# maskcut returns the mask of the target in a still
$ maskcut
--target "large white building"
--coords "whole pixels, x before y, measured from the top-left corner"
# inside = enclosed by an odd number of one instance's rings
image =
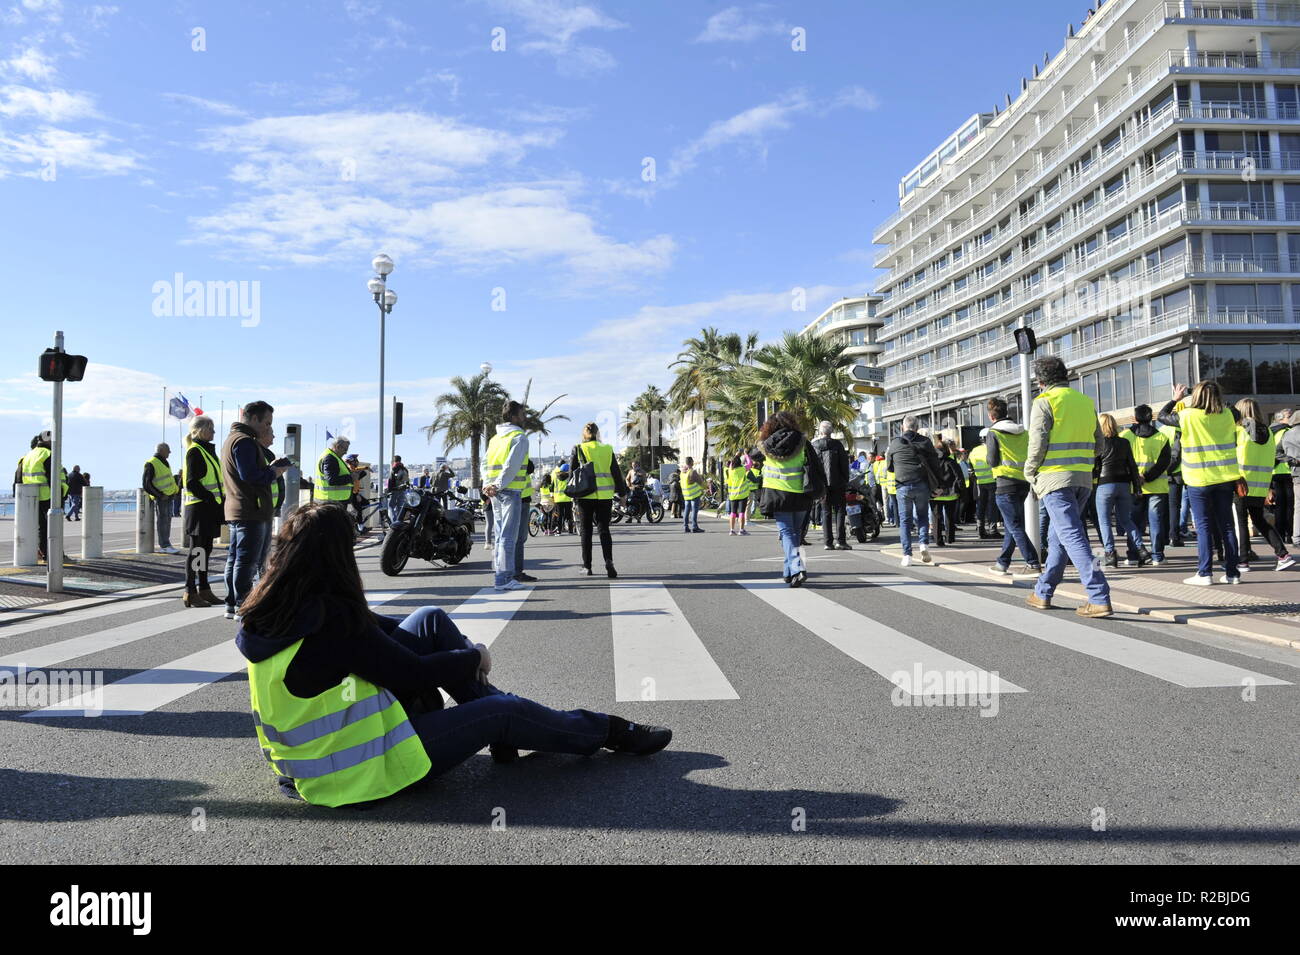
[[[1078,387],[1096,400],[1099,410],[1125,413],[1136,403],[1163,404],[1173,383],[1215,378],[1230,398],[1255,394],[1267,408],[1295,402],[1300,386],[1300,19],[1300,4],[1225,0],[1104,0],[1057,54],[1027,70],[1018,97],[1005,108],[974,115],[899,183],[900,207],[875,232],[879,266],[888,270],[877,286],[887,393],[883,414],[893,434],[906,412],[927,420],[932,399],[938,419],[961,425],[982,425],[984,399],[1003,394],[1020,416],[1018,363],[1012,331],[1020,321],[1035,329],[1041,353],[1061,354]]]
[[[878,331],[884,324],[877,312],[882,300],[878,295],[839,299],[802,330],[821,336],[842,336],[846,343],[845,352],[855,359],[855,363],[875,367],[885,347],[877,338]],[[859,414],[853,423],[852,435],[856,447],[861,450],[872,450],[873,441],[879,440],[882,444],[886,434],[883,424],[883,399],[869,396],[854,396],[860,398]]]

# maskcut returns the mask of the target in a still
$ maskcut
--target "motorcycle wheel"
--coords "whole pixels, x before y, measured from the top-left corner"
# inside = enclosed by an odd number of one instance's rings
[[[530,537],[536,537],[540,531],[540,522],[539,517],[536,512],[530,512],[528,526],[528,532]]]
[[[864,525],[859,527],[855,528],[854,533],[856,539],[859,543],[864,544],[867,542],[867,533]]]
[[[648,517],[649,523],[658,523],[662,521],[665,512],[663,506],[657,503],[652,503],[649,512]]]
[[[624,515],[623,511],[620,507],[614,506],[611,511],[610,524],[617,524],[621,522]]]
[[[469,536],[467,531],[460,527],[455,533],[458,540],[456,552],[451,556],[442,558],[443,562],[448,565],[454,565],[459,564],[470,551],[473,548],[469,541]]]
[[[411,531],[406,527],[398,527],[391,530],[382,547],[380,558],[380,566],[383,573],[388,576],[399,576],[410,558]]]
[[[873,526],[869,539],[871,541],[875,541],[879,537],[881,530],[881,525],[877,521]]]

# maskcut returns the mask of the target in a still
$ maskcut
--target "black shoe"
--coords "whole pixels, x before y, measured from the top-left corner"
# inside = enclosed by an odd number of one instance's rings
[[[612,563],[606,563],[607,578],[614,579],[618,577],[618,574]]]
[[[611,715],[611,733],[604,747],[615,752],[637,755],[648,755],[659,751],[666,747],[672,738],[672,731],[663,727],[633,723]]]
[[[832,551],[836,550],[835,544],[825,544],[823,549],[828,551]]]
[[[1185,546],[1184,538],[1172,538],[1169,542],[1169,546],[1175,546],[1180,547]]]
[[[504,764],[513,762],[519,758],[519,752],[517,748],[506,744],[490,744],[489,749],[492,760],[497,763]]]
[[[807,572],[801,570],[796,576],[799,584],[801,585],[805,583],[808,578]]]
[[[1152,563],[1152,554],[1146,547],[1142,547],[1138,552],[1136,558],[1138,568]]]
[[[584,569],[587,576],[592,576],[593,574],[592,568],[590,566],[584,565]]]
[[[852,546],[846,542],[842,541],[837,545],[837,550],[853,550]]]
[[[1116,552],[1112,551],[1110,552],[1105,552],[1103,556],[1103,564],[1107,567],[1114,568],[1118,568],[1118,557]]]
[[[526,573],[521,572],[515,575],[514,580],[527,583],[535,582],[539,579]]]

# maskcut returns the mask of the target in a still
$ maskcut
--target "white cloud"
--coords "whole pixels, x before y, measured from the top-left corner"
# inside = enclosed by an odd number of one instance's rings
[[[163,93],[163,98],[179,104],[191,106],[221,115],[233,117],[243,117],[247,115],[244,110],[230,104],[182,93]]]
[[[733,6],[720,11],[709,18],[703,30],[692,42],[699,43],[731,42],[748,43],[766,35],[788,35],[791,28],[787,23],[775,21],[763,21],[747,16],[740,6]]]
[[[525,53],[541,53],[555,57],[558,73],[570,76],[584,76],[608,71],[616,66],[616,59],[603,48],[581,43],[578,39],[582,33],[592,30],[613,30],[623,28],[627,25],[606,15],[595,5],[580,3],[575,4],[556,0],[491,0],[493,6],[521,19],[529,36],[518,48]]]
[[[24,48],[14,56],[0,63],[0,68],[9,74],[13,74],[33,80],[44,81],[51,79],[55,72],[53,60],[37,47],[31,46]]]
[[[58,89],[43,91],[24,86],[11,85],[0,87],[0,116],[12,117],[31,116],[42,122],[58,122],[97,115],[91,98],[87,95]]]
[[[713,122],[702,135],[684,145],[674,153],[669,164],[668,177],[671,181],[694,168],[703,155],[714,152],[725,146],[740,142],[761,150],[764,148],[764,137],[770,133],[789,129],[793,115],[810,110],[813,104],[803,92],[795,90],[775,101],[752,107],[726,119]]]
[[[117,141],[103,133],[80,133],[52,127],[44,127],[32,133],[9,135],[0,134],[0,179],[6,175],[6,167],[36,167],[54,159],[57,173],[70,169],[97,175],[122,175],[138,167],[138,159],[135,154],[115,145]],[[19,174],[36,176],[41,170],[24,168]]]

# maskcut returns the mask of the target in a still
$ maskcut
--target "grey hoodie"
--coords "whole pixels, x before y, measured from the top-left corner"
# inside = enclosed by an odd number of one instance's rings
[[[987,461],[990,468],[996,468],[1002,464],[999,440],[993,433],[995,430],[1008,435],[1017,435],[1025,432],[1024,426],[1009,419],[1002,419],[989,426],[985,438],[985,445],[987,452]],[[1010,493],[1028,482],[1012,477],[998,476],[995,488],[995,493]]]

